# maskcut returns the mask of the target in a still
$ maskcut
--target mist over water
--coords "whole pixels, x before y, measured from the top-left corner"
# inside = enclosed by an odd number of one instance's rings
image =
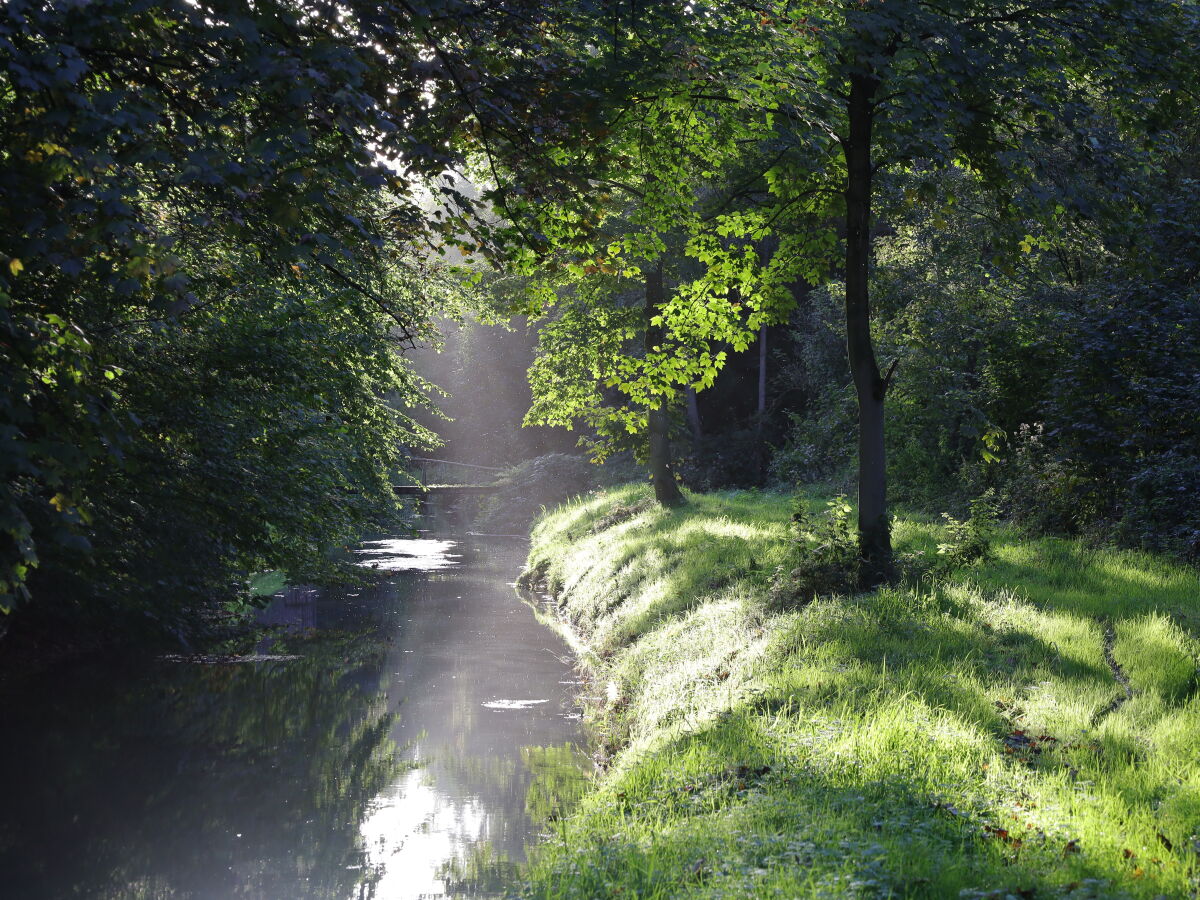
[[[577,436],[564,429],[521,426],[532,400],[526,373],[534,358],[538,336],[523,317],[514,318],[509,327],[488,325],[468,316],[462,323],[444,318],[438,325],[445,341],[441,352],[422,346],[408,353],[417,373],[450,395],[433,399],[448,421],[426,411],[418,411],[413,415],[446,442],[428,455],[472,464],[505,467],[553,451],[565,452],[574,450]]]

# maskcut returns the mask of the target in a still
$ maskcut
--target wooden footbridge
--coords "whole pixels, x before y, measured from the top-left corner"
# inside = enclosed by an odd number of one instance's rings
[[[453,461],[424,458],[411,458],[410,462],[419,465],[418,474],[418,483],[394,485],[395,493],[401,496],[415,496],[423,499],[433,496],[446,496],[452,499],[459,497],[473,495],[484,495],[495,493],[499,488],[495,483],[461,483],[448,481],[443,467],[458,467],[476,472],[502,472],[504,468],[477,465]]]

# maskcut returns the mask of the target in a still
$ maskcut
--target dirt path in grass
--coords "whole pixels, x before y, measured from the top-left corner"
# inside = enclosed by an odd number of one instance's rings
[[[1114,653],[1115,637],[1115,629],[1110,625],[1105,628],[1103,646],[1103,655],[1114,677],[1123,689],[1123,694],[1117,696],[1108,704],[1100,709],[1093,715],[1091,723],[1094,728],[1102,719],[1119,709],[1122,705],[1133,697],[1134,693],[1130,680],[1116,659]]]

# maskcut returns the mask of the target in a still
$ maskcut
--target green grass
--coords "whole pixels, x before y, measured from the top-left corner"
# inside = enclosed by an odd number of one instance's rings
[[[665,511],[650,503],[647,488],[632,485],[578,501],[546,515],[535,531],[528,568],[544,580],[588,668],[593,699],[588,713],[606,769],[580,807],[532,857],[528,892],[535,897],[1187,897],[1200,886],[1200,698],[1196,676],[1200,628],[1200,580],[1194,572],[1142,554],[1090,549],[1069,540],[1028,539],[1002,529],[992,559],[928,583],[851,597],[822,597],[799,610],[773,611],[766,599],[771,576],[788,558],[788,498],[773,494],[727,493],[693,496],[683,510]],[[893,530],[898,552],[935,548],[941,532],[933,517],[900,516]],[[1113,673],[1110,657],[1127,676],[1132,696]]]

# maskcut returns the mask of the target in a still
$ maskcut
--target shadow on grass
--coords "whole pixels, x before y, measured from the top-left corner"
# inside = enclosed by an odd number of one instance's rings
[[[995,559],[930,582],[853,597],[822,598],[798,610],[772,611],[763,596],[776,567],[788,561],[787,498],[761,495],[694,497],[687,510],[657,514],[599,533],[564,566],[574,586],[563,599],[569,612],[592,616],[626,696],[614,711],[632,741],[606,785],[571,822],[563,845],[552,845],[533,869],[537,896],[785,895],[994,896],[1180,896],[1194,886],[1196,861],[1188,847],[1200,798],[1200,770],[1193,750],[1200,714],[1195,698],[1195,638],[1200,582],[1194,574],[1140,554],[1089,550],[1069,541],[1019,540],[1007,530],[997,538]],[[898,550],[929,549],[939,540],[939,526],[916,519],[897,522]],[[1118,642],[1107,646],[1143,693],[1116,710],[1110,701],[1123,691],[1106,658],[1105,630],[1111,623]]]
[[[840,733],[835,723],[806,744],[747,708],[730,712],[701,730],[676,737],[618,777],[588,806],[585,817],[539,863],[536,896],[615,896],[661,897],[694,894],[734,896],[881,896],[902,897],[1063,896],[1065,885],[1085,889],[1090,882],[1102,897],[1113,876],[1111,867],[1092,857],[1079,839],[1029,828],[1018,833],[1007,810],[981,790],[971,804],[951,802],[937,780],[938,768],[897,746],[891,770],[845,755],[820,754],[820,741],[836,742]]]

